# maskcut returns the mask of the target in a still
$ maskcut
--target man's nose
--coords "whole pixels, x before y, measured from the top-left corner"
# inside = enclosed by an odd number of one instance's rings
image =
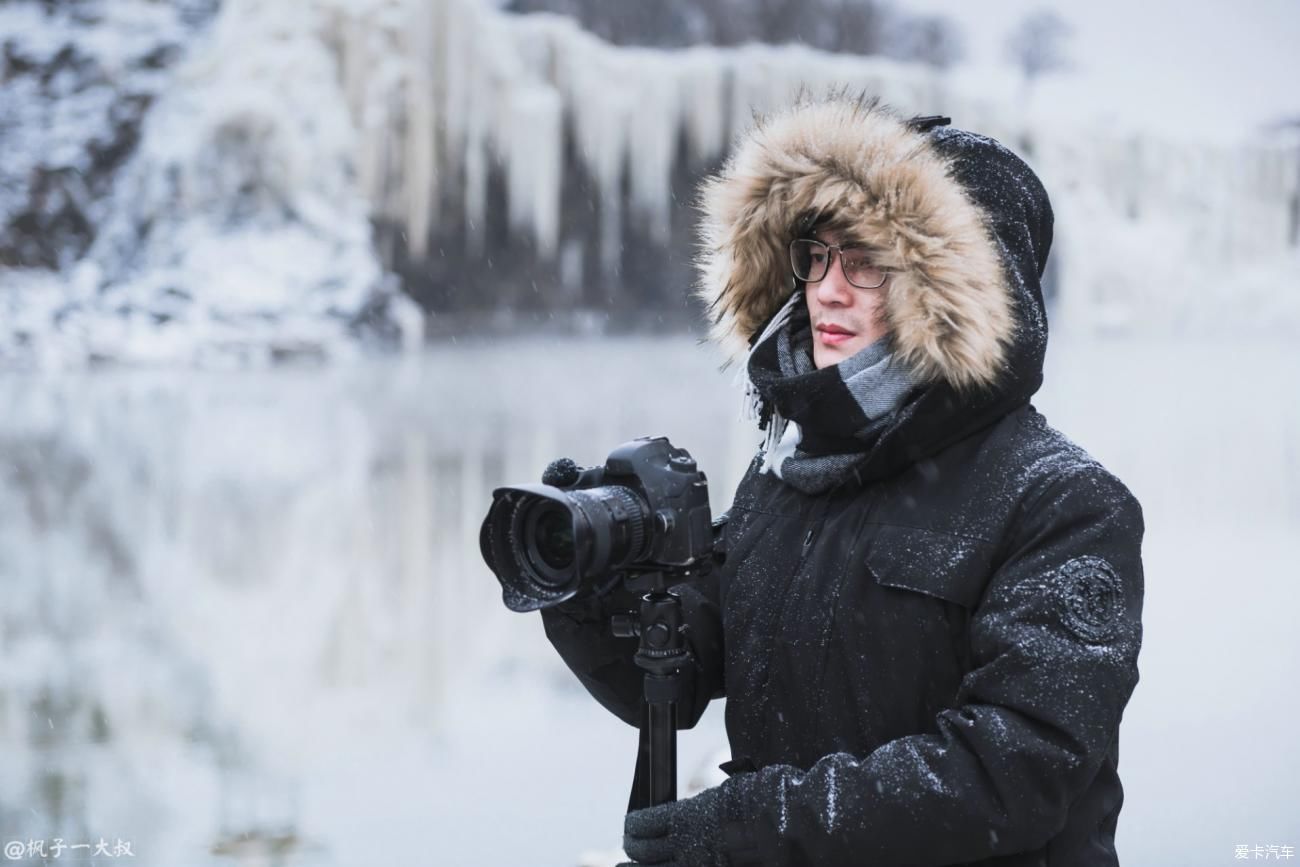
[[[845,277],[842,268],[842,261],[838,250],[830,250],[832,258],[826,274],[821,281],[815,284],[819,302],[826,305],[846,305],[852,302],[852,287]]]

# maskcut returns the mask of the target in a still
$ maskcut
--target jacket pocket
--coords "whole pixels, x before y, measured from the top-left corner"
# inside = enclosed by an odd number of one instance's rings
[[[924,529],[890,525],[877,525],[865,555],[867,567],[877,584],[922,593],[970,609],[976,608],[993,570],[994,544],[984,540]]]
[[[987,582],[996,547],[981,540],[896,525],[867,523],[863,526],[833,602],[833,617],[816,694],[828,709],[820,714],[832,722],[824,725],[823,739],[835,748],[853,752],[868,751],[892,739],[933,730],[938,712],[953,706],[963,677],[971,669],[969,623]]]
[[[969,628],[972,613],[978,606],[994,569],[995,544],[985,540],[924,529],[890,525],[878,525],[865,555],[866,566],[877,585],[920,594],[941,601],[943,628],[951,645],[952,653],[961,672],[969,672],[973,666],[973,656],[970,645]]]

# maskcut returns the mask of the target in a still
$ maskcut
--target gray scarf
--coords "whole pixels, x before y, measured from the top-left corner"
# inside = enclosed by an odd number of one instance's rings
[[[841,362],[818,370],[812,359],[812,331],[802,293],[798,290],[754,344],[747,365],[750,397],[761,426],[767,429],[762,468],[807,494],[817,494],[829,490],[852,476],[888,419],[918,384],[911,372],[892,356],[888,334]]]

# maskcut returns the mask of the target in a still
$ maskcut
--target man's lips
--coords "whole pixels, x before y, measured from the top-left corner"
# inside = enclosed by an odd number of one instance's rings
[[[824,344],[830,346],[834,346],[844,342],[856,334],[835,324],[821,324],[816,327],[819,337]]]

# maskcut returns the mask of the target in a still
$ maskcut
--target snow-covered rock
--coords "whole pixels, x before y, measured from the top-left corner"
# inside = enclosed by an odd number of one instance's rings
[[[393,279],[385,277],[373,249],[368,205],[356,187],[354,130],[325,31],[329,23],[324,3],[272,4],[227,0],[209,23],[166,4],[134,0],[84,1],[66,12],[23,2],[0,10],[5,28],[22,34],[6,40],[28,65],[0,90],[18,114],[14,172],[38,179],[26,186],[7,177],[3,212],[12,224],[62,220],[73,227],[53,235],[35,257],[16,250],[13,268],[0,275],[0,364],[50,368],[100,361],[192,361],[212,365],[353,354],[364,336],[409,341],[419,333],[420,319]],[[40,185],[45,177],[87,179],[68,192],[56,203]],[[129,153],[119,165],[95,170],[97,154],[110,146]],[[67,70],[83,70],[58,93],[42,81],[72,76]],[[32,246],[24,234],[11,232],[15,245]]]
[[[137,146],[143,116],[167,84],[179,56],[216,9],[214,0],[196,0],[175,4],[127,0],[110,3],[88,0],[58,4],[27,1],[0,5],[0,41],[3,45],[3,65],[0,77],[0,136],[6,157],[0,164],[0,262],[7,267],[61,267],[80,257],[93,239],[96,225],[103,218],[116,173]]]

